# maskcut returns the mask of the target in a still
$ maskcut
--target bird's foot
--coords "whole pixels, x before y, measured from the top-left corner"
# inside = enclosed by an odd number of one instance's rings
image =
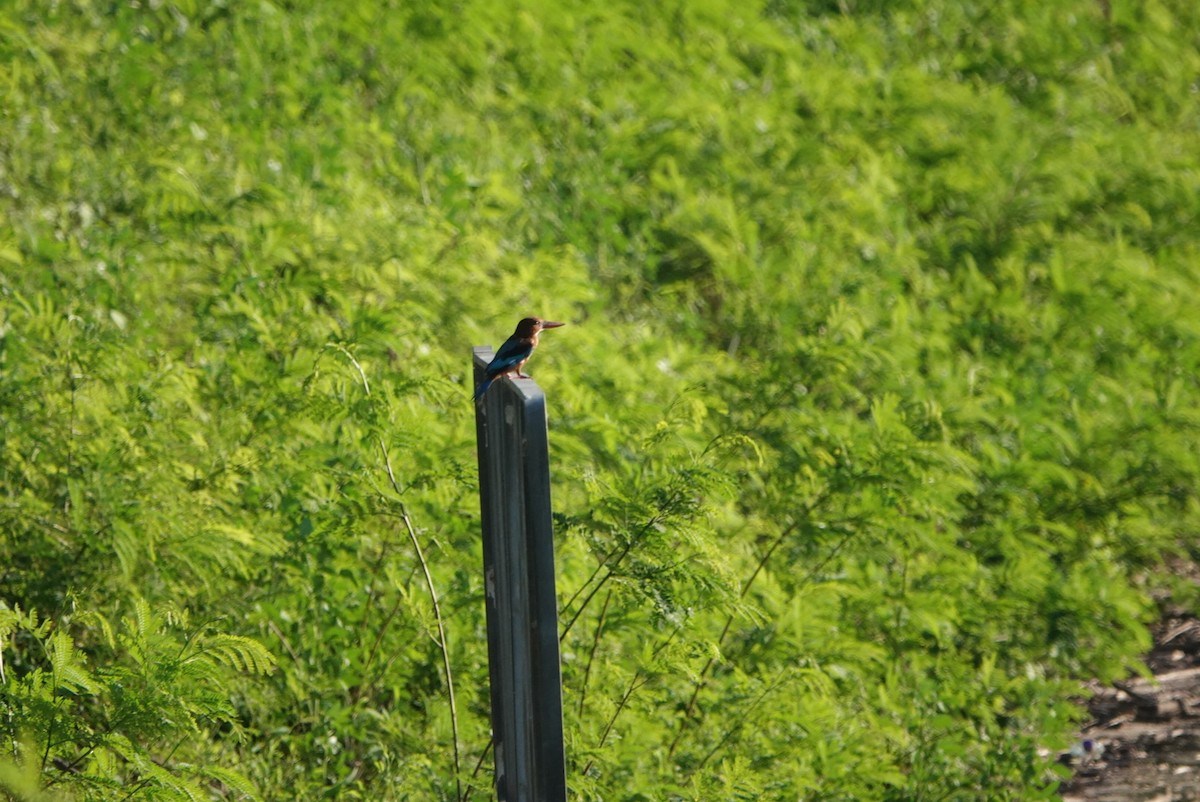
[[[523,373],[518,371],[516,374],[516,377],[526,379],[531,378],[529,374]]]

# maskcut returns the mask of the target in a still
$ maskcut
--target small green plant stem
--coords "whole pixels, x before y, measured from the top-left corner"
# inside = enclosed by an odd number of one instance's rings
[[[386,445],[381,437],[379,443],[389,481],[396,495],[400,514],[423,572],[433,611],[438,632],[438,646],[441,653],[446,681],[452,728],[454,769],[456,786],[456,799],[463,801],[463,793],[461,775],[461,761],[459,743],[460,737],[452,669],[444,621],[436,588],[429,566],[422,549],[409,513],[406,506],[401,499],[402,491],[394,472]]]
[[[612,590],[610,587],[600,611],[590,647],[584,674],[579,694],[578,712],[582,718],[585,705],[590,675],[595,656],[605,623],[607,611],[612,597]]]
[[[708,673],[715,664],[717,658],[713,655],[707,662],[697,677],[694,687],[681,719],[679,727],[668,751],[668,757],[673,756],[693,715],[699,694],[705,684]],[[744,583],[739,595],[739,599],[744,598],[757,578],[778,548],[799,525],[801,519],[797,518],[778,534],[757,564],[751,575]],[[717,642],[718,648],[723,644],[736,616],[729,614]]]
[[[608,722],[597,745],[597,749],[602,748],[615,725],[617,719],[628,703],[634,692],[644,685],[649,681],[649,677],[643,675],[639,669],[635,674]],[[582,772],[585,776],[589,772],[594,763],[594,758],[587,763]]]
[[[442,659],[446,683],[452,730],[454,771],[456,787],[456,799],[462,802],[463,796],[461,773],[460,732],[447,634],[436,588],[429,565],[426,559],[410,515],[403,499],[403,490],[396,476],[385,441],[380,435],[378,441],[389,483],[396,497],[400,518],[404,525],[423,573],[437,628],[437,643]],[[366,373],[359,362],[349,350],[334,343],[333,348],[341,353],[353,364],[361,379],[365,394],[369,397],[371,393]]]

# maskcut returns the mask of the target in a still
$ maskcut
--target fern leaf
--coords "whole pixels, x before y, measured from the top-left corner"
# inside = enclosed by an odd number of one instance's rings
[[[228,634],[221,634],[207,638],[199,645],[198,652],[216,663],[231,667],[237,670],[257,674],[268,674],[274,669],[276,662],[274,657],[260,642],[247,637]]]
[[[60,630],[51,635],[48,645],[49,655],[55,689],[84,692],[93,694],[98,692],[98,686],[82,664],[73,642],[68,634]]]
[[[234,770],[218,766],[204,766],[197,769],[198,774],[223,785],[245,798],[257,802],[261,799],[256,789],[249,779],[239,772]]]

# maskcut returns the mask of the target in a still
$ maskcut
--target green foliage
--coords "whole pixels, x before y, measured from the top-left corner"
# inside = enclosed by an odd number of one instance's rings
[[[696,1],[671,7],[626,2],[281,3],[14,1],[1,10],[0,240],[0,789],[13,799],[477,799],[489,796],[490,734],[468,347],[506,337],[521,310],[571,322],[546,336],[531,368],[549,394],[571,795],[580,799],[1051,799],[1058,776],[1048,757],[1072,735],[1083,680],[1136,672],[1157,587],[1195,596],[1166,566],[1196,559],[1200,505],[1200,330],[1190,305],[1199,284],[1197,137],[1200,11],[1189,2]]]
[[[193,799],[207,796],[206,786],[217,786],[238,797],[258,799],[251,783],[238,771],[171,760],[180,746],[198,738],[209,739],[214,750],[238,729],[237,714],[227,696],[229,668],[255,674],[268,674],[274,667],[274,657],[259,643],[246,637],[211,632],[209,626],[189,627],[186,615],[173,609],[161,620],[146,601],[135,597],[131,612],[116,629],[97,612],[71,616],[84,634],[99,639],[83,648],[67,630],[34,614],[0,605],[0,635],[22,646],[3,678],[7,741],[13,746],[12,756],[26,771],[11,767],[12,777],[4,782],[21,798],[40,798],[26,772],[39,763],[46,787],[69,786],[92,798],[144,796],[159,799]],[[17,735],[27,738],[18,746]]]

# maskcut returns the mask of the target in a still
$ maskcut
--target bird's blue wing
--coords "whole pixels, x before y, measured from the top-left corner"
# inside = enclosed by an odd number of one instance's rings
[[[486,392],[494,381],[494,378],[485,378],[477,387],[474,394],[474,400],[478,401]]]
[[[496,353],[486,369],[486,375],[490,378],[497,376],[515,367],[532,354],[532,344],[514,336],[509,338]]]

